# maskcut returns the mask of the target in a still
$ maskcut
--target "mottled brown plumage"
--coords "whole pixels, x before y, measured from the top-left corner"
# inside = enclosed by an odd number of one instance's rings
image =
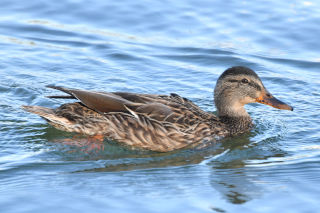
[[[182,148],[192,144],[207,140],[211,141],[217,138],[242,133],[249,130],[252,126],[251,119],[242,106],[248,103],[258,102],[270,105],[277,108],[293,110],[292,108],[271,96],[269,92],[265,89],[260,79],[253,71],[248,68],[242,67],[234,67],[225,71],[218,80],[215,90],[215,102],[218,112],[218,117],[211,113],[206,112],[201,109],[191,101],[176,94],[166,95],[153,95],[118,92],[97,92],[63,88],[64,87],[49,86],[47,87],[59,90],[68,94],[67,96],[50,96],[50,98],[63,98],[76,99],[80,102],[64,104],[57,108],[53,109],[37,106],[22,106],[25,110],[39,115],[44,118],[53,126],[61,130],[89,135],[101,135],[127,145],[155,151],[164,152]]]

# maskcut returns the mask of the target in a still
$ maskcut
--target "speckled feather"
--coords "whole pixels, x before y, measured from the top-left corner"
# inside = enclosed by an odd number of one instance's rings
[[[214,140],[218,136],[227,136],[229,133],[224,124],[214,115],[206,112],[201,109],[191,101],[176,94],[166,95],[148,95],[128,93],[111,93],[113,94],[125,99],[133,103],[126,106],[128,110],[123,112],[99,112],[86,106],[80,102],[64,104],[55,110],[37,106],[23,106],[28,111],[37,114],[44,118],[53,126],[61,130],[71,132],[75,132],[87,135],[102,135],[127,145],[155,151],[164,152],[182,148],[190,144],[199,142],[203,140]],[[59,90],[66,91],[64,87]],[[101,93],[105,95],[110,93]]]

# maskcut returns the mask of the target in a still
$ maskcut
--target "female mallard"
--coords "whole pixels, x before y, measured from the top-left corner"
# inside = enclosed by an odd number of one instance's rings
[[[47,87],[59,90],[68,94],[67,96],[48,96],[51,98],[60,98],[77,99],[79,102],[64,104],[56,109],[52,109],[38,106],[22,106],[25,110],[39,115],[45,119],[52,125],[60,130],[79,133],[91,136],[103,135],[103,136],[131,146],[138,147],[154,151],[165,152],[185,147],[191,144],[206,140],[212,141],[219,137],[230,136],[248,131],[252,126],[252,121],[249,115],[244,108],[244,105],[256,102],[268,105],[280,109],[293,110],[293,108],[273,97],[267,90],[255,72],[250,69],[245,67],[238,66],[227,69],[218,79],[214,92],[214,100],[217,110],[217,116],[202,110],[191,101],[176,94],[164,95],[156,95],[140,94],[120,92],[101,92],[87,91],[54,86]]]

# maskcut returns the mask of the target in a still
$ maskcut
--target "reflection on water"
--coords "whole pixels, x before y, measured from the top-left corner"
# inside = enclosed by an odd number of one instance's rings
[[[66,160],[76,153],[75,157],[83,156],[83,160],[99,160],[99,167],[75,171],[73,173],[92,172],[118,172],[144,170],[149,170],[165,168],[185,167],[189,167],[194,165],[209,166],[210,172],[209,179],[211,187],[218,191],[225,200],[234,204],[242,204],[253,199],[261,197],[265,190],[261,187],[259,183],[263,182],[258,175],[254,174],[246,168],[247,159],[251,161],[256,160],[268,159],[272,157],[283,157],[285,156],[281,150],[267,154],[263,151],[256,150],[257,145],[257,141],[250,141],[251,138],[258,133],[251,133],[231,138],[221,140],[223,141],[203,144],[198,145],[192,148],[188,148],[168,153],[158,153],[147,151],[137,150],[133,150],[129,147],[122,147],[115,142],[107,141],[103,143],[104,148],[99,147],[91,150],[86,149],[87,143],[83,146],[77,139],[72,139],[76,143],[71,146],[67,146],[67,150],[65,146],[58,151],[66,153],[64,157]]]
[[[261,190],[258,185],[256,185],[252,177],[248,177],[244,172],[238,169],[234,171],[235,170],[225,168],[218,171],[212,175],[211,180],[212,187],[219,191],[224,198],[230,202],[236,204],[242,204],[255,198],[262,194]]]
[[[256,127],[249,133],[239,136],[223,139],[218,142],[207,142],[169,153],[159,153],[141,150],[135,150],[130,147],[122,146],[115,142],[106,140],[104,142],[98,141],[89,141],[87,137],[79,136],[75,134],[59,131],[48,125],[44,126],[40,125],[35,126],[31,129],[45,130],[45,133],[41,135],[36,134],[26,137],[26,140],[35,140],[41,138],[46,141],[45,146],[51,146],[51,156],[58,153],[60,160],[69,161],[99,161],[94,167],[72,171],[71,173],[121,172],[162,169],[165,168],[190,167],[198,165],[202,167],[208,167],[209,171],[209,175],[208,180],[211,187],[220,193],[221,197],[227,201],[234,204],[242,204],[251,200],[259,198],[270,191],[263,187],[264,180],[246,165],[250,165],[255,161],[259,162],[274,158],[284,158],[288,154],[272,143],[279,137],[283,137],[286,133],[282,122],[270,122],[266,117],[256,121]],[[278,136],[269,132],[281,131]]]

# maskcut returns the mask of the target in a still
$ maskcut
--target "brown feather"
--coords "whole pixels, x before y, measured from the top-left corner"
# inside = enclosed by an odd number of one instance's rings
[[[64,131],[75,132],[87,135],[101,135],[127,145],[160,152],[165,152],[179,149],[207,138],[214,132],[219,135],[225,135],[229,133],[223,128],[219,128],[224,126],[215,115],[205,112],[192,102],[175,94],[169,96],[163,95],[149,95],[129,93],[118,93],[96,92],[63,88],[61,87],[50,86],[50,88],[57,89],[68,94],[70,96],[52,96],[56,98],[72,97],[79,100],[80,102],[64,104],[56,109],[50,109],[42,107],[32,106],[25,106],[24,109],[28,111],[39,115],[47,120],[53,126]]]

